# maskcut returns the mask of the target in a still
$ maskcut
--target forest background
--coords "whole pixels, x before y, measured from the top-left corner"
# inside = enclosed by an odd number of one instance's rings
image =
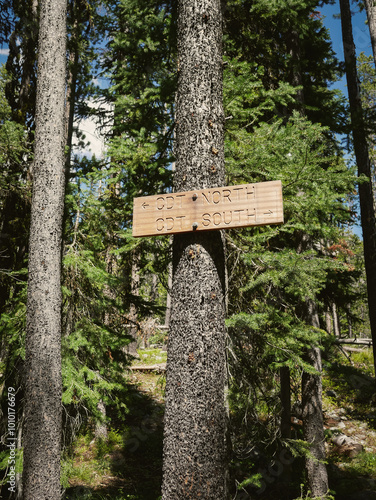
[[[258,452],[272,458],[283,442],[281,388],[282,373],[289,372],[290,404],[300,401],[302,372],[312,370],[304,357],[308,346],[320,346],[329,359],[332,344],[341,336],[371,337],[362,242],[359,236],[359,214],[348,102],[343,82],[344,66],[340,51],[336,58],[327,26],[341,21],[322,17],[332,3],[301,0],[276,2],[231,0],[226,4],[224,34],[224,100],[226,123],[226,175],[227,185],[281,179],[284,189],[285,225],[226,232],[228,279],[228,338],[230,432],[233,449],[233,487],[257,489]],[[177,70],[174,2],[131,0],[83,1],[68,1],[68,70],[66,116],[66,169],[67,177],[63,251],[63,361],[64,447],[67,454],[80,433],[91,432],[105,436],[131,413],[130,390],[124,375],[140,343],[164,344],[168,336],[171,245],[169,238],[132,239],[133,197],[164,192],[172,189],[175,90]],[[3,387],[17,387],[18,454],[22,456],[23,406],[23,368],[25,345],[26,293],[34,131],[38,18],[37,1],[5,1],[0,9],[0,41],[3,45],[0,84],[0,209],[1,213],[0,266],[0,373]],[[375,72],[364,14],[354,30],[359,49],[358,62],[370,155],[373,159]],[[100,154],[87,154],[93,141],[84,124],[91,122],[100,133]],[[320,327],[313,328],[305,312],[307,301],[314,303]],[[296,456],[305,455],[303,440],[297,438],[290,448]],[[4,451],[2,463],[6,472],[7,455]],[[0,434],[6,435],[4,420]],[[330,7],[339,14],[338,4]]]

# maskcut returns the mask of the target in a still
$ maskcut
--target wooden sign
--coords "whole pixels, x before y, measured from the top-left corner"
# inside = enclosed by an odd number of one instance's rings
[[[262,183],[248,184],[176,193],[171,193],[145,197],[134,198],[133,225],[133,236],[137,237],[172,234],[195,231],[203,231],[283,223],[282,181],[271,181]]]

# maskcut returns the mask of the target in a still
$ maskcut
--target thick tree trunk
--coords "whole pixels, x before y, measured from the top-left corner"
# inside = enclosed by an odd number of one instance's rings
[[[163,500],[182,499],[226,499],[225,393],[225,285],[226,281],[223,234],[217,231],[175,235],[173,245],[173,271],[172,304],[168,350],[164,447],[164,473],[162,495]],[[178,0],[178,90],[176,106],[176,153],[175,192],[222,186],[224,182],[224,166],[222,84],[222,17],[220,0]]]
[[[376,345],[376,227],[371,171],[366,133],[360,94],[358,84],[355,47],[353,38],[350,5],[349,0],[340,0],[342,33],[346,67],[346,73],[351,115],[354,148],[359,177],[368,179],[359,183],[359,194],[365,263],[370,323],[373,344]],[[376,370],[376,349],[373,350],[374,364]]]
[[[328,490],[328,479],[326,467],[324,462],[326,457],[325,450],[325,445],[324,426],[322,408],[322,380],[321,373],[322,369],[320,348],[312,347],[307,351],[306,360],[318,373],[314,375],[306,372],[303,373],[302,382],[302,412],[304,440],[308,442],[310,446],[310,456],[306,456],[307,485],[313,498],[326,498]],[[315,328],[319,328],[319,318],[317,313],[315,304],[311,301],[307,301],[307,319]]]
[[[42,0],[40,7],[40,21],[35,148],[34,174],[29,254],[29,267],[25,375],[25,419],[24,442],[24,500],[61,498],[60,469],[62,389],[61,372],[61,263],[62,223],[64,203],[64,147],[65,143],[64,124],[65,77],[66,69],[66,0]]]

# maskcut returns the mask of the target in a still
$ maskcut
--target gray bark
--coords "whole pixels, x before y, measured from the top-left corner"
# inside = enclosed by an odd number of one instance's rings
[[[291,390],[290,371],[289,367],[285,366],[280,368],[280,390],[281,406],[282,410],[281,413],[281,437],[285,439],[291,439]]]
[[[340,325],[337,311],[337,307],[335,302],[333,302],[332,305],[333,325],[334,336],[339,338],[341,334],[340,329]]]
[[[168,267],[168,286],[167,293],[166,306],[165,319],[164,326],[169,329],[169,325],[171,316],[171,299],[172,279],[172,263],[170,263]]]
[[[350,5],[349,0],[340,0],[342,34],[346,67],[346,75],[349,98],[354,149],[358,171],[358,175],[368,179],[359,183],[359,195],[364,252],[370,324],[373,343],[376,344],[376,222],[374,208],[374,202],[371,171],[366,132],[359,89],[357,72],[355,47],[353,38]],[[376,348],[373,353],[375,370],[376,368]]]
[[[374,0],[364,0],[365,9],[366,9],[367,18],[370,34],[372,49],[373,53],[373,57],[375,65],[376,65],[376,8]]]
[[[129,333],[133,340],[127,345],[127,353],[138,358],[137,347],[138,319],[138,313],[136,305],[137,304],[131,303],[129,313],[129,318],[131,322],[131,326],[129,330]],[[132,296],[139,296],[140,280],[140,260],[139,249],[135,248],[132,254],[131,286],[131,292]]]
[[[306,360],[318,373],[317,374],[303,373],[302,382],[302,408],[303,430],[304,440],[308,442],[310,446],[310,455],[306,457],[305,465],[306,469],[308,487],[311,493],[312,497],[325,498],[328,492],[328,479],[326,467],[324,462],[326,457],[325,450],[325,446],[324,425],[322,407],[322,379],[321,374],[322,370],[321,355],[320,349],[316,347],[312,347],[307,351]],[[320,328],[319,320],[315,304],[311,301],[307,301],[307,318],[314,328]]]
[[[330,334],[332,333],[332,324],[331,307],[329,306],[328,305],[325,314],[325,328],[327,333]]]
[[[223,236],[221,232],[175,234],[173,244],[173,271],[172,304],[168,348],[164,448],[164,472],[162,492],[163,500],[200,498],[209,500],[226,498],[225,393],[225,284],[226,280]],[[224,157],[223,134],[224,118],[222,100],[222,16],[220,0],[178,0],[178,89],[176,105],[176,140],[175,144],[176,170],[174,178],[174,191],[185,191],[224,185]]]
[[[106,408],[105,403],[101,400],[100,400],[97,405],[97,409],[101,415],[101,421],[97,420],[96,422],[95,429],[95,438],[96,440],[101,439],[105,441],[107,441],[108,437],[108,434],[106,420]]]
[[[65,143],[64,124],[65,76],[66,70],[66,0],[43,0],[40,5],[40,21],[37,94],[37,103],[33,192],[30,235],[26,346],[24,458],[23,482],[24,486],[24,500],[60,499],[60,469],[62,389],[61,372],[61,267],[62,225],[64,202],[64,147]]]

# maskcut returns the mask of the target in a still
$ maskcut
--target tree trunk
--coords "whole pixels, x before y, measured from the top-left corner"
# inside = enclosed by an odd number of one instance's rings
[[[310,446],[310,456],[306,456],[307,485],[311,493],[312,497],[326,498],[328,490],[328,479],[326,467],[324,462],[326,457],[325,450],[325,445],[324,426],[322,408],[322,382],[321,373],[322,369],[320,348],[312,347],[307,351],[306,360],[318,373],[314,375],[306,372],[303,373],[302,382],[302,412],[304,440],[308,442]],[[314,328],[319,328],[319,318],[317,313],[316,306],[312,301],[307,301],[307,319]]]
[[[66,182],[68,185],[70,178],[70,171],[72,151],[74,117],[76,96],[77,78],[78,78],[79,64],[78,41],[75,39],[77,35],[77,26],[78,22],[76,18],[75,20],[73,33],[75,34],[72,36],[74,49],[69,54],[67,90],[65,114],[66,138],[66,144],[67,148],[65,168],[66,168]],[[72,3],[71,10],[75,10],[75,3]]]
[[[332,302],[332,306],[333,324],[333,332],[335,337],[339,338],[341,334],[340,331],[340,326],[339,319],[337,311],[337,307],[335,302]]]
[[[374,62],[376,67],[376,7],[374,4],[374,0],[364,0],[365,9],[366,9],[367,18],[370,34],[372,49]]]
[[[305,115],[304,95],[302,74],[301,69],[301,55],[300,42],[298,30],[294,26],[286,36],[289,51],[291,58],[291,63],[292,63],[290,80],[292,85],[297,88],[296,99],[294,105],[301,115]]]
[[[127,353],[133,356],[138,357],[137,348],[138,318],[138,313],[136,304],[133,301],[130,306],[129,314],[129,318],[131,322],[129,333],[133,340],[127,345]],[[131,293],[133,297],[138,297],[140,289],[140,261],[139,248],[135,248],[132,253],[131,285]]]
[[[330,334],[331,334],[333,330],[332,325],[332,321],[331,308],[328,304],[326,311],[325,312],[325,328],[327,333]]]
[[[173,243],[173,271],[172,304],[168,350],[164,444],[164,474],[162,492],[163,500],[180,499],[226,499],[225,392],[225,287],[226,279],[223,234],[218,231],[175,235]],[[176,106],[176,170],[174,178],[174,191],[187,191],[224,185],[224,153],[223,138],[224,118],[222,100],[222,16],[220,0],[178,0],[178,88]]]
[[[170,328],[169,327],[171,316],[171,300],[172,280],[172,263],[169,263],[168,268],[168,284],[166,304],[165,320],[164,325],[166,328]]]
[[[376,229],[370,160],[369,159],[368,147],[360,95],[358,84],[355,47],[353,39],[350,5],[349,0],[340,0],[342,33],[346,68],[346,74],[350,107],[354,149],[359,176],[366,180],[359,183],[359,194],[365,263],[370,323],[371,333],[374,345],[376,345]],[[375,371],[376,369],[376,348],[373,352]]]
[[[290,371],[289,367],[285,366],[280,368],[280,394],[282,411],[281,412],[281,437],[285,439],[291,439],[291,390]]]
[[[24,442],[24,500],[47,499],[57,499],[61,496],[60,471],[62,389],[61,372],[61,267],[62,223],[64,204],[64,147],[65,143],[64,124],[65,77],[66,69],[66,0],[43,0],[40,6],[40,28],[38,54],[37,112],[36,121],[33,193],[32,201],[29,258],[25,377],[25,419]]]
[[[351,306],[350,303],[347,307],[347,314],[348,332],[348,336],[350,339],[353,335],[352,328],[352,319],[351,310]]]
[[[108,437],[108,433],[106,419],[106,406],[102,399],[100,400],[97,405],[97,409],[101,415],[101,420],[96,420],[95,427],[95,439],[97,440],[101,439],[102,440],[107,441]]]

